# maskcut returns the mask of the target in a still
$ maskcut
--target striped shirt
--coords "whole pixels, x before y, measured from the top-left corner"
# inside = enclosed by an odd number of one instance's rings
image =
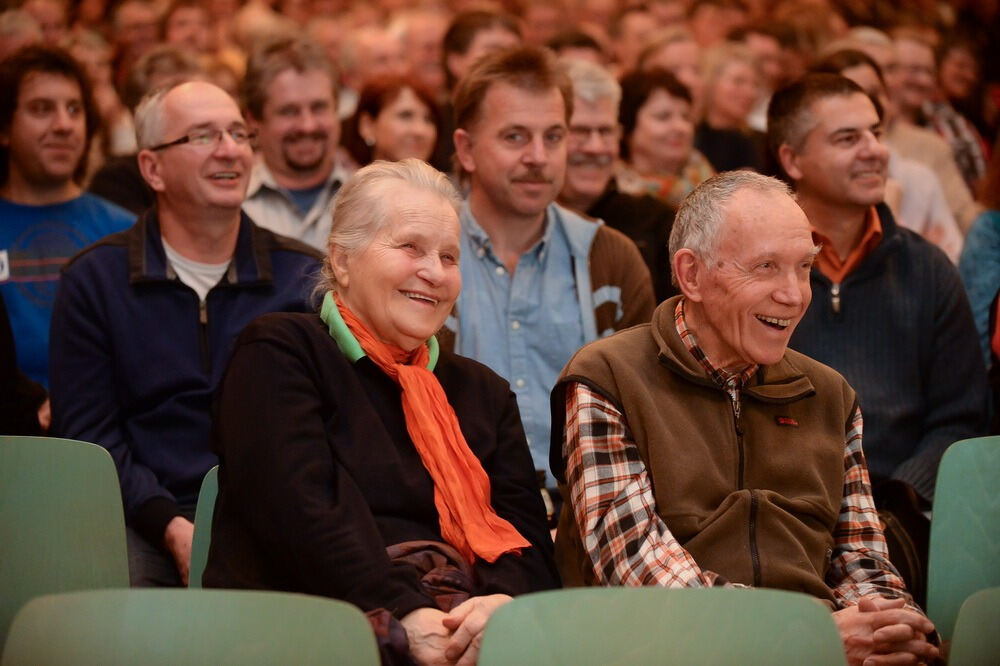
[[[567,415],[563,447],[572,508],[582,533],[582,542],[593,564],[597,582],[603,585],[659,585],[667,587],[737,586],[715,572],[702,569],[675,538],[657,512],[651,479],[622,413],[602,396],[580,383],[572,383],[566,395]],[[889,561],[885,539],[871,493],[869,477],[862,449],[862,414],[856,408],[845,438],[843,499],[833,534],[833,551],[826,579],[840,608],[855,605],[864,595],[902,596],[914,607],[901,578]],[[691,353],[703,366],[708,376],[727,391],[735,414],[739,411],[741,388],[757,369],[752,365],[737,373],[718,368],[698,345],[695,335],[685,324],[682,298],[674,314],[677,331]]]

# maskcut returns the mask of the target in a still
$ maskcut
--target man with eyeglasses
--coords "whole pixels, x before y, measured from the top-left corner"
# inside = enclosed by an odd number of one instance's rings
[[[243,100],[251,126],[258,132],[259,155],[253,169],[244,209],[258,223],[273,231],[298,239],[324,252],[331,223],[335,193],[349,175],[348,169],[338,163],[337,149],[340,137],[340,121],[337,113],[336,76],[324,50],[316,43],[300,39],[282,39],[254,52],[249,61],[243,85]]]
[[[0,63],[0,165],[0,292],[8,308],[18,364],[26,379],[17,397],[39,408],[40,428],[48,426],[48,408],[42,386],[47,384],[49,325],[61,266],[85,246],[131,225],[135,216],[101,198],[83,192],[80,185],[86,169],[86,157],[91,140],[99,124],[86,74],[67,52],[50,46],[27,46]]]
[[[207,82],[187,82],[151,93],[140,104],[135,113],[141,174],[155,194],[156,202],[130,230],[107,237],[75,257],[64,270],[53,314],[51,358],[53,433],[99,444],[109,450],[118,468],[126,514],[131,578],[134,586],[187,584],[194,510],[203,475],[218,461],[211,449],[210,414],[211,396],[226,365],[235,336],[254,318],[273,311],[308,311],[311,276],[318,268],[319,253],[301,243],[258,227],[241,209],[252,167],[252,136],[231,96]]]
[[[650,195],[636,196],[619,191],[614,176],[615,166],[619,155],[620,127],[618,120],[621,86],[603,66],[581,60],[567,60],[566,69],[573,84],[574,99],[567,146],[567,163],[565,181],[557,199],[560,204],[574,211],[602,221],[626,235],[637,245],[650,271],[657,301],[661,301],[677,293],[670,279],[670,264],[667,246],[674,216],[670,207]]]

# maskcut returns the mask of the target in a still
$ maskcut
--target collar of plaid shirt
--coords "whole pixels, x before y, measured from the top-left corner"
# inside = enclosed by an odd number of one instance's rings
[[[681,297],[677,303],[674,314],[675,323],[678,334],[688,350],[704,369],[707,375],[727,392],[733,402],[734,408],[738,410],[739,402],[739,391],[747,383],[757,370],[759,366],[755,364],[750,364],[741,371],[728,371],[723,368],[716,366],[698,344],[694,332],[687,326],[684,314],[684,306],[687,298]]]

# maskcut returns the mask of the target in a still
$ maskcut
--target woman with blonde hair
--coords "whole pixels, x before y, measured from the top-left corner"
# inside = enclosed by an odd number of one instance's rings
[[[702,65],[703,93],[701,118],[695,133],[695,145],[708,159],[718,172],[744,168],[761,171],[764,164],[764,148],[763,135],[750,129],[748,125],[748,118],[758,97],[760,76],[753,53],[744,45],[725,41],[711,48],[703,54]]]

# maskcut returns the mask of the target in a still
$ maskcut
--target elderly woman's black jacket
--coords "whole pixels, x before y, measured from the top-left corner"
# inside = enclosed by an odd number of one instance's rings
[[[366,611],[383,607],[399,618],[420,607],[436,607],[433,599],[422,590],[417,572],[408,564],[390,562],[385,546],[413,540],[442,540],[431,480],[407,434],[398,385],[365,357],[352,364],[339,350],[320,318],[313,314],[269,314],[253,322],[238,339],[215,406],[216,449],[221,463],[209,561],[203,580],[206,586],[286,590],[329,596],[349,601]],[[475,562],[476,594],[506,593],[511,595],[558,586],[544,512],[514,396],[506,382],[480,363],[442,351],[434,371],[456,413],[464,436],[491,479],[491,503],[500,516],[509,520],[532,545],[518,555],[505,555],[492,564]]]

